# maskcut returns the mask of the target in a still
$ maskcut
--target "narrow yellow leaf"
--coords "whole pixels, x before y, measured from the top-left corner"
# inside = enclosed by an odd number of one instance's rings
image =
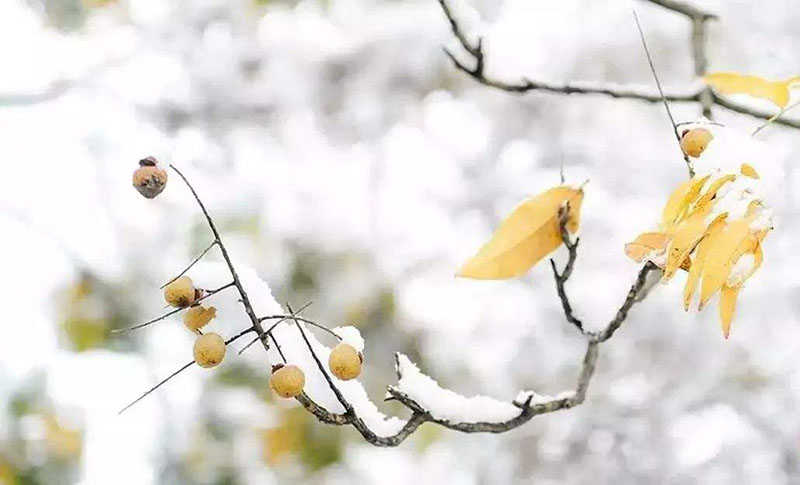
[[[635,240],[625,245],[625,252],[628,257],[639,263],[643,262],[652,251],[664,250],[667,246],[671,237],[669,234],[661,232],[646,232],[637,236]]]
[[[750,165],[746,163],[743,163],[740,170],[742,174],[743,175],[752,178],[756,179],[760,179],[760,177],[756,170]]]
[[[726,184],[736,179],[736,175],[732,174],[727,174],[715,180],[709,187],[696,203],[692,212],[706,209],[707,207],[716,196],[719,190]]]
[[[683,183],[671,194],[665,207],[662,213],[662,228],[667,229],[682,220],[688,210],[689,206],[694,202],[710,175],[702,177],[690,179],[689,181]]]
[[[670,280],[678,269],[683,265],[684,261],[694,249],[703,236],[706,231],[707,227],[705,219],[710,209],[710,205],[705,209],[694,213],[691,217],[680,224],[677,229],[675,235],[670,244],[668,251],[662,279],[666,281]]]
[[[684,288],[684,308],[687,312],[690,305],[707,257],[710,248],[714,246],[716,237],[721,233],[725,226],[727,217],[727,213],[719,215],[708,227],[703,237],[697,247],[696,254],[689,271],[686,284]]]
[[[737,298],[740,288],[738,287],[728,287],[727,285],[722,287],[721,291],[719,307],[719,311],[722,329],[725,339],[729,337],[732,320],[735,313]]]
[[[767,99],[779,107],[784,109],[790,100],[789,85],[796,81],[794,77],[786,81],[769,81],[757,76],[749,75],[745,75],[729,72],[720,72],[718,73],[711,73],[704,76],[704,81],[721,93],[726,94],[747,94],[751,96]]]
[[[562,243],[558,215],[559,208],[566,202],[569,206],[567,228],[571,233],[578,229],[580,208],[583,198],[583,190],[565,186],[558,186],[523,202],[504,220],[488,242],[458,271],[457,276],[479,279],[505,279],[521,275]]]
[[[702,280],[699,306],[700,310],[710,298],[715,293],[721,288],[727,279],[740,247],[749,234],[750,217],[730,223],[715,240],[713,246],[709,250],[702,272]]]

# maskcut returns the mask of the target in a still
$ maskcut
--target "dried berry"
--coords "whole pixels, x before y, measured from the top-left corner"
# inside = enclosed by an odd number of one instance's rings
[[[681,138],[680,145],[683,152],[687,155],[695,158],[700,156],[705,150],[713,137],[710,131],[704,128],[693,128],[684,133]]]
[[[208,333],[198,337],[193,347],[194,360],[200,367],[207,368],[211,368],[216,366],[222,362],[225,356],[226,348],[225,342],[222,337],[215,333]]]
[[[329,369],[337,378],[344,381],[354,379],[360,376],[363,358],[360,353],[351,345],[345,343],[341,343],[332,350],[329,359]]]
[[[139,161],[140,166],[133,174],[133,185],[141,195],[149,199],[154,198],[162,192],[167,182],[167,172],[163,169],[157,166],[157,160],[153,157],[147,157]]]
[[[190,278],[186,276],[181,276],[168,284],[164,289],[164,297],[167,303],[171,306],[181,308],[187,307],[193,304],[197,298],[197,293]]]
[[[272,374],[270,378],[270,386],[276,394],[284,398],[292,398],[301,394],[305,384],[305,377],[303,371],[298,367],[294,365],[279,365],[273,367]]]
[[[213,306],[206,308],[201,305],[195,305],[187,310],[183,317],[184,325],[190,330],[196,333],[213,319],[216,315],[216,308]]]

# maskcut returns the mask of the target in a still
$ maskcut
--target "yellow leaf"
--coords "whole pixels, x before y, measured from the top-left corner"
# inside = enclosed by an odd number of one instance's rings
[[[705,82],[713,87],[722,94],[747,94],[756,97],[768,99],[779,107],[784,108],[788,104],[790,97],[789,88],[791,84],[797,82],[797,78],[791,78],[785,81],[769,81],[757,76],[745,75],[730,72],[709,73],[704,78]]]
[[[712,183],[695,205],[693,212],[704,209],[716,196],[716,195],[723,185],[736,179],[736,175],[728,174],[717,179]]]
[[[738,287],[728,287],[727,285],[722,287],[719,306],[719,311],[722,329],[725,339],[729,337],[732,320],[735,312],[737,298],[740,288]]]
[[[684,290],[684,309],[688,311],[695,290],[704,266],[709,250],[715,243],[715,239],[721,233],[725,226],[727,217],[727,213],[719,215],[708,227],[703,237],[697,247],[696,255],[691,265]]]
[[[682,220],[688,210],[689,206],[694,202],[710,175],[702,177],[690,179],[689,181],[683,183],[671,194],[665,207],[662,213],[662,228],[667,229]]]
[[[625,245],[625,252],[628,257],[639,263],[643,262],[648,255],[654,251],[663,250],[665,249],[671,237],[669,234],[661,232],[646,232],[637,236],[635,240]]]
[[[753,200],[749,203],[745,216],[749,217],[755,214],[757,210],[763,208],[763,203],[759,200]]]
[[[742,174],[743,175],[752,178],[756,179],[760,179],[760,176],[752,166],[746,163],[743,163],[740,170]]]
[[[709,252],[703,268],[699,308],[701,309],[714,293],[720,289],[727,279],[733,265],[738,256],[744,253],[746,249],[743,244],[748,238],[751,219],[747,218],[731,222],[715,240],[714,246],[709,248]]]
[[[694,249],[706,231],[705,217],[707,216],[708,210],[704,210],[696,213],[688,219],[680,224],[670,244],[664,269],[663,280],[667,281],[673,277],[677,269],[681,267],[685,260]]]
[[[521,275],[562,243],[558,216],[559,208],[566,202],[569,206],[569,216],[566,227],[571,233],[578,229],[580,208],[583,197],[583,190],[566,186],[558,186],[523,202],[503,221],[492,237],[458,272],[458,276],[479,279],[505,279]]]

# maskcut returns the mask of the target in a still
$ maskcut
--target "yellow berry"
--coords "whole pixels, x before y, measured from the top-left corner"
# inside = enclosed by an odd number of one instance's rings
[[[210,368],[214,367],[223,361],[226,351],[226,346],[222,337],[214,333],[208,333],[198,337],[193,348],[194,359],[197,364],[204,368]]]
[[[212,306],[208,308],[206,308],[201,305],[195,305],[187,310],[183,318],[184,324],[187,328],[195,333],[209,323],[216,315],[216,308]]]
[[[196,299],[196,293],[192,280],[186,276],[181,276],[167,285],[164,289],[164,297],[167,303],[171,306],[181,308],[187,307],[194,303]]]
[[[153,157],[147,157],[139,161],[140,167],[133,173],[133,185],[141,195],[149,199],[154,198],[162,192],[167,182],[167,172],[161,168],[157,166],[157,160]]]
[[[362,361],[362,357],[354,347],[348,344],[341,343],[332,350],[329,359],[329,367],[332,373],[339,379],[345,381],[357,378],[361,374]]]
[[[305,384],[305,377],[303,371],[298,367],[294,365],[279,365],[274,367],[270,380],[270,386],[276,394],[284,398],[292,398],[301,394]]]
[[[694,128],[685,132],[681,138],[680,144],[683,152],[687,155],[695,158],[700,156],[705,150],[713,137],[710,131],[704,128]]]

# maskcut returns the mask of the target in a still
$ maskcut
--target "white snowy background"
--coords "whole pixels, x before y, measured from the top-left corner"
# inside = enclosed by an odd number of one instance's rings
[[[175,318],[128,337],[111,338],[83,352],[74,352],[65,333],[63,293],[88,275],[98,289],[80,311],[97,316],[119,315],[115,327],[142,322],[164,310],[158,287],[212,240],[188,191],[172,173],[166,191],[152,202],[141,198],[129,185],[137,160],[149,154],[183,168],[216,218],[235,258],[295,307],[314,301],[305,314],[330,326],[357,325],[366,341],[363,385],[385,415],[408,417],[401,405],[381,403],[386,384],[395,384],[393,351],[403,352],[443,386],[466,395],[483,394],[510,402],[523,388],[551,395],[574,386],[584,341],[564,320],[547,263],[522,278],[505,282],[473,282],[452,277],[519,199],[557,184],[562,161],[569,182],[586,181],[579,260],[568,287],[578,314],[590,328],[601,328],[617,310],[638,269],[623,253],[623,244],[653,226],[670,191],[687,176],[662,105],[597,96],[504,93],[479,85],[453,69],[441,47],[457,47],[435,0],[156,1],[0,0],[0,303],[3,334],[0,344],[0,483],[5,469],[37,469],[21,483],[283,483],[293,479],[327,483],[785,483],[800,481],[800,379],[797,293],[798,131],[774,126],[758,134],[786,176],[778,198],[777,229],[766,239],[764,265],[742,292],[730,340],[723,340],[714,304],[702,313],[682,311],[681,281],[656,288],[601,351],[599,365],[584,406],[541,417],[506,435],[465,435],[425,425],[398,449],[373,449],[352,429],[305,422],[300,444],[276,463],[266,464],[261,430],[275,427],[296,404],[276,400],[267,392],[268,360],[257,346],[209,371],[194,367],[120,417],[118,409],[191,358],[192,337]],[[646,2],[573,0],[546,2],[484,0],[472,3],[485,23],[466,22],[485,35],[489,73],[504,79],[582,80],[652,85],[631,12],[638,10],[665,87],[683,90],[694,84],[687,19]],[[799,14],[792,0],[754,1],[696,2],[721,16],[709,25],[709,70],[733,70],[778,79],[798,74]],[[27,389],[35,402],[81,433],[82,447],[65,474],[57,474],[36,444],[43,439],[41,418],[14,419],[12,409]],[[221,314],[210,326],[227,337],[247,326],[232,292],[212,297]],[[747,136],[761,122],[715,108],[715,119]],[[233,386],[215,378],[228,367],[233,374],[249,368],[256,384]],[[335,440],[336,456],[320,466],[309,466],[320,455],[324,440]],[[673,104],[679,122],[698,118],[697,105]],[[210,288],[228,282],[201,267],[193,275]],[[13,434],[31,449],[14,447]]]

